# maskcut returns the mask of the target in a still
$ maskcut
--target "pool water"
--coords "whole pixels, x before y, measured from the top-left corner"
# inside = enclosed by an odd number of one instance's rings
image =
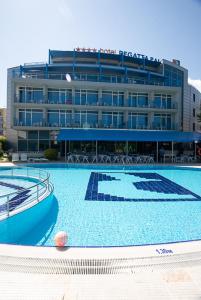
[[[54,245],[54,237],[57,232],[63,230],[68,233],[68,246],[117,246],[140,245],[172,242],[201,239],[201,173],[198,169],[174,168],[160,168],[138,167],[127,170],[119,168],[86,168],[80,167],[72,168],[60,166],[45,165],[45,170],[49,172],[51,181],[54,185],[54,201],[50,212],[44,220],[28,234],[20,240],[18,244],[35,245],[45,245],[50,246]]]

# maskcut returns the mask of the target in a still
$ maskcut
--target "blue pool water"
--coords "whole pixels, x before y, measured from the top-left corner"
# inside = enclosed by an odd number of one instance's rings
[[[150,244],[201,239],[201,173],[198,169],[166,167],[134,167],[129,169],[101,167],[70,167],[63,165],[41,165],[37,167],[43,168],[50,173],[50,177],[54,187],[54,200],[50,211],[46,218],[18,242],[19,244],[36,245],[54,245],[54,236],[58,231],[63,230],[67,232],[69,237],[68,246],[120,246]]]

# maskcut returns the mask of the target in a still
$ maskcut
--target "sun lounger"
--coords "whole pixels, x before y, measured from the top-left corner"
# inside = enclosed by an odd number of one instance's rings
[[[21,153],[20,156],[20,161],[25,162],[29,161],[28,160],[27,153]]]
[[[17,153],[12,153],[12,162],[16,162],[19,161],[19,154]]]

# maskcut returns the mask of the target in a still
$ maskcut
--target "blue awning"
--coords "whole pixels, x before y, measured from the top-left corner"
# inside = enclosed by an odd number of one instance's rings
[[[141,130],[139,131],[136,130],[104,129],[78,129],[62,128],[57,138],[58,141],[137,141],[141,142],[145,141],[154,142],[188,142],[201,141],[201,133],[189,132],[167,131]]]

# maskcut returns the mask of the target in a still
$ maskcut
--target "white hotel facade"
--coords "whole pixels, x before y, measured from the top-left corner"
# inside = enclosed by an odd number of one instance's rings
[[[155,143],[188,143],[193,148],[193,143],[200,140],[200,126],[196,116],[199,111],[201,100],[201,95],[199,91],[188,83],[188,70],[181,66],[178,60],[169,61],[164,59],[160,61],[154,58],[130,52],[79,48],[70,51],[49,50],[48,63],[30,63],[8,69],[7,102],[7,137],[15,151],[39,152],[51,147],[57,147],[63,156],[66,146],[70,152],[83,150],[83,145],[87,145],[87,151],[94,151],[95,144],[98,140],[99,151],[114,151],[118,144],[125,142],[132,153],[149,151]]]

